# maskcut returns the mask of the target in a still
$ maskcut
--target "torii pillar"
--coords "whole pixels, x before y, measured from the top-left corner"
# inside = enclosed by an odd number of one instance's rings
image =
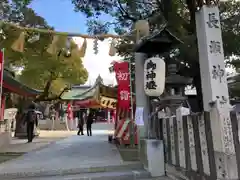
[[[138,125],[139,139],[139,153],[140,161],[145,165],[146,169],[148,165],[147,142],[148,133],[150,109],[150,104],[149,97],[145,93],[144,87],[146,86],[144,83],[144,66],[145,60],[151,57],[165,53],[168,53],[175,45],[181,42],[167,30],[166,27],[162,27],[160,30],[148,36],[144,37],[136,44],[134,49],[135,55],[135,74],[136,104],[136,108],[143,108],[143,118],[144,124]],[[160,171],[160,166],[159,169]]]

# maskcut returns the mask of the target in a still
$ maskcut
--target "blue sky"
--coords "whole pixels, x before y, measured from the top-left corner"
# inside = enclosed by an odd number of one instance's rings
[[[82,14],[78,12],[78,13],[74,12],[74,7],[71,2],[71,0],[35,0],[31,3],[30,7],[34,9],[36,13],[42,17],[47,21],[49,25],[54,27],[56,31],[60,31],[78,33],[86,33],[87,31],[87,27],[85,26],[86,22],[86,18]],[[109,21],[111,19],[110,18],[106,16],[102,16],[101,19],[105,21]]]
[[[30,6],[39,16],[43,17],[47,21],[49,25],[54,27],[56,31],[69,32],[76,33],[87,34],[86,19],[81,13],[74,12],[74,7],[71,3],[71,0],[34,0]],[[100,74],[106,84],[112,84],[115,80],[115,75],[111,74],[108,69],[110,67],[110,63],[115,60],[120,58],[116,56],[110,57],[108,53],[110,44],[107,39],[103,42],[98,42],[102,45],[99,45],[99,52],[96,56],[93,52],[93,43],[90,38],[87,43],[87,49],[85,57],[83,59],[83,64],[89,73],[87,84],[91,84],[94,83],[96,78]],[[101,17],[101,20],[108,22],[112,19],[106,15]],[[83,40],[80,42],[76,42],[81,44]],[[101,59],[101,61],[98,60]]]

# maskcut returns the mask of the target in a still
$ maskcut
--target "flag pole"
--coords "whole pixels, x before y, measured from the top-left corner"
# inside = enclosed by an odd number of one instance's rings
[[[1,108],[3,108],[2,103],[2,93],[3,79],[4,64],[4,48],[0,51],[2,51],[1,63],[0,61],[1,65],[0,69],[1,67],[1,71],[0,74],[1,72],[0,77],[1,77],[0,82],[0,110],[1,116],[0,117],[2,121],[3,112],[2,114],[3,109]]]
[[[130,104],[131,109],[130,107],[131,113],[130,129],[129,135],[130,133],[130,143],[133,147],[135,144],[135,133],[134,120],[134,116],[133,101],[133,95],[132,90],[133,92],[132,83],[132,67],[131,60],[130,58],[128,62],[129,64],[128,63],[129,69],[129,78],[130,94],[130,100],[131,106]]]

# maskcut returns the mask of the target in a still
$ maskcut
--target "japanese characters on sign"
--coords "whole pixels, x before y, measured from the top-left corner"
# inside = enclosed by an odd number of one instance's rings
[[[218,41],[212,41],[214,40],[210,41],[210,46],[209,44],[210,49],[210,53],[217,53],[221,54],[221,43]]]
[[[217,6],[203,6],[200,11],[196,12],[196,20],[197,32],[199,55],[200,69],[201,73],[202,87],[204,94],[203,93],[204,109],[205,111],[209,111],[211,108],[211,103],[217,101],[223,102],[227,100],[226,104],[229,100],[228,89],[225,68],[223,47],[221,30],[221,26],[219,14],[219,10]],[[224,99],[224,101],[221,100]]]
[[[124,101],[128,101],[130,98],[130,93],[129,92],[125,90],[121,90],[120,93],[120,99]]]
[[[216,151],[223,151],[226,153],[231,154],[235,152],[234,143],[233,145],[232,127],[230,119],[229,106],[229,97],[228,88],[225,69],[224,58],[223,43],[222,41],[221,26],[219,14],[219,10],[217,6],[203,6],[200,11],[196,12],[196,24],[198,44],[199,58],[201,77],[202,88],[203,94],[203,98],[204,110],[213,113],[215,113],[214,117],[218,118],[216,123],[219,123],[220,130],[213,130],[214,134],[212,135],[216,137],[222,137],[213,142],[216,144]]]
[[[216,66],[214,65],[213,64],[212,76],[213,74],[212,78],[216,80],[219,80],[219,83],[222,83],[222,79],[225,74],[225,70],[220,67],[222,66],[218,65]]]
[[[116,107],[117,100],[112,98],[104,97],[106,96],[101,96],[100,99],[101,106],[105,108],[111,109],[115,109]]]
[[[119,72],[115,75],[117,75],[117,79],[120,81],[124,81],[128,80],[129,73],[124,72],[126,73],[120,72]]]
[[[156,83],[156,72],[155,74],[156,68],[156,63],[152,62],[152,60],[151,60],[147,62],[147,69],[146,67],[147,72],[146,77],[145,77],[147,81],[146,82],[146,89],[152,90],[153,89],[155,90],[157,86]]]
[[[145,62],[144,67],[144,85],[145,93],[149,96],[159,96],[163,93],[165,86],[165,63],[162,59],[154,57],[149,59],[148,58]]]
[[[232,125],[230,117],[229,109],[227,108],[226,108],[228,104],[227,103],[223,104],[219,103],[217,105],[217,109],[219,113],[219,121],[222,123],[222,127],[221,131],[220,131],[223,137],[223,148],[225,152],[225,153],[229,154],[233,154],[235,151],[234,143],[233,138]]]
[[[220,28],[219,22],[220,24],[219,20],[219,17],[216,16],[218,15],[214,12],[209,12],[208,15],[208,19],[207,23],[209,28]]]
[[[116,74],[116,78],[118,83],[118,107],[122,109],[129,109],[130,107],[130,81],[129,66],[128,62],[124,62],[118,63],[116,62],[114,65],[114,69]]]
[[[224,62],[224,57],[222,49],[223,49],[222,44],[222,38],[220,33],[220,36],[216,37],[214,38],[216,39],[211,39],[209,43],[209,51],[212,56],[211,57],[210,61],[214,61],[212,63],[212,80],[216,82],[214,83],[218,83],[221,84],[225,79],[225,83],[226,83],[225,70]],[[214,12],[209,12],[208,15],[207,27],[212,30],[220,31],[221,34],[220,23],[219,14],[218,14]],[[214,62],[215,57],[217,54],[222,55],[222,58],[220,58],[221,63],[218,63]],[[220,97],[224,97],[221,99],[226,99],[225,95],[216,95],[216,100],[220,100],[219,96]],[[228,92],[227,93],[228,95]]]

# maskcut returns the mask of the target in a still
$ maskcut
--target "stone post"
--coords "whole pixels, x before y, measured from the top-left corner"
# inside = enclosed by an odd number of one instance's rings
[[[230,117],[229,98],[226,74],[225,70],[224,57],[223,46],[219,13],[218,5],[203,5],[197,13],[196,11],[196,23],[198,43],[199,57],[203,97],[204,111],[209,112],[210,114],[210,120],[213,139],[213,147],[216,170],[217,179],[223,179],[227,180],[234,179],[239,179],[237,171],[236,154],[233,140],[232,125]]]
[[[146,147],[144,139],[147,137],[148,122],[149,108],[149,100],[148,96],[146,96],[144,89],[144,79],[143,81],[144,75],[144,63],[147,58],[147,55],[143,53],[135,53],[135,79],[136,99],[136,108],[141,107],[145,108],[144,109],[143,118],[144,116],[144,125],[140,125],[138,126],[139,140],[139,153],[140,159],[147,167],[147,162]]]

